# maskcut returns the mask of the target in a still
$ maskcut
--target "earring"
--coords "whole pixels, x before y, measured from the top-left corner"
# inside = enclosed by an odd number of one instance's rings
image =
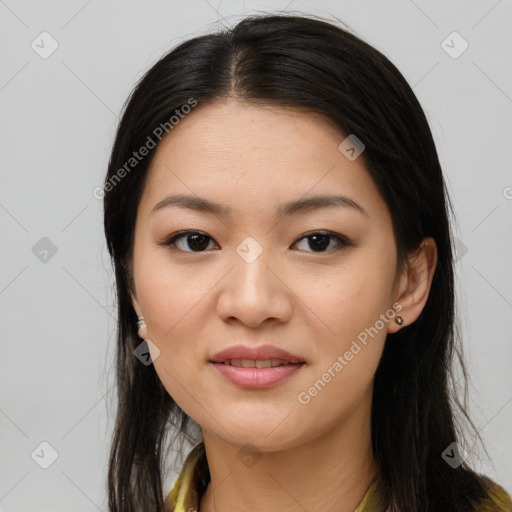
[[[404,323],[404,319],[400,316],[396,316],[395,318],[395,322],[399,325],[402,325]]]
[[[142,329],[141,328],[146,326],[146,324],[143,316],[139,317],[138,316],[137,325],[138,329]]]

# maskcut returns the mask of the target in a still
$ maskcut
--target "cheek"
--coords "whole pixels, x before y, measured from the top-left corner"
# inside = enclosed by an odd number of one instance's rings
[[[194,417],[198,414],[194,407],[195,401],[191,396],[197,394],[197,381],[207,355],[205,348],[208,346],[203,327],[206,323],[211,305],[208,301],[207,291],[215,285],[207,280],[197,279],[197,272],[181,270],[177,272],[171,265],[157,265],[153,259],[153,264],[142,267],[147,269],[141,277],[138,292],[144,305],[149,339],[158,346],[160,353],[153,363],[159,378],[168,393],[183,411]]]
[[[323,271],[313,274],[309,278],[298,280],[295,289],[307,307],[305,311],[309,308],[310,314],[317,317],[324,324],[326,335],[346,341],[356,336],[363,330],[373,325],[389,308],[389,295],[394,275],[394,268],[391,263],[392,257],[383,256],[377,260],[370,254],[360,252],[344,264],[333,271]]]
[[[161,338],[163,333],[171,333],[174,327],[193,305],[199,301],[202,293],[201,284],[192,277],[193,273],[192,267],[172,264],[169,254],[164,247],[154,246],[154,242],[146,241],[134,253],[135,282],[138,298],[144,310],[148,327],[153,335]]]
[[[313,362],[312,371],[302,389],[301,402],[311,417],[317,418],[321,416],[326,424],[337,422],[341,416],[347,416],[366,397],[371,395],[372,383],[383,349],[387,333],[387,323],[379,317],[387,311],[387,281],[382,277],[386,275],[382,266],[369,273],[366,259],[360,258],[360,264],[349,266],[343,271],[330,276],[323,283],[321,279],[315,279],[317,293],[309,295],[306,301],[308,307],[303,309],[309,314],[309,331],[315,339],[317,357]]]
[[[145,315],[148,328],[148,336],[159,348],[161,355],[155,362],[156,367],[165,361],[167,366],[173,365],[173,372],[183,367],[190,368],[206,355],[198,352],[196,341],[201,339],[201,326],[205,323],[209,313],[208,291],[214,287],[215,283],[214,277],[207,274],[199,280],[193,265],[172,265],[165,250],[157,249],[141,249],[139,254],[134,257],[137,295]]]

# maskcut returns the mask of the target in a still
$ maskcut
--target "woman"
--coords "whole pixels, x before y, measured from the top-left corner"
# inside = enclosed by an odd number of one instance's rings
[[[123,112],[105,180],[105,234],[116,273],[118,304],[117,380],[119,404],[109,467],[109,499],[111,511],[335,510],[340,511],[512,511],[510,496],[498,485],[470,468],[455,418],[459,404],[451,386],[451,361],[457,355],[452,244],[449,225],[450,204],[432,136],[422,109],[403,76],[382,54],[344,29],[314,18],[270,15],[246,18],[230,30],[185,41],[154,65],[134,89]],[[198,425],[202,439],[189,454],[173,488],[164,503],[162,476],[169,427],[176,427],[182,441]]]

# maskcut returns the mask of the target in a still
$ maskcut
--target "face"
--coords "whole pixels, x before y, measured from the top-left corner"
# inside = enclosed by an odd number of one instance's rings
[[[175,402],[207,432],[235,445],[255,444],[262,450],[274,451],[308,442],[347,422],[361,409],[369,410],[374,376],[387,334],[393,329],[392,308],[395,301],[396,250],[390,213],[364,165],[362,156],[351,161],[337,148],[346,137],[322,117],[281,108],[253,106],[232,99],[198,106],[163,139],[156,151],[137,213],[133,258],[134,286],[132,301],[137,314],[147,321],[141,335],[160,350],[153,350],[155,370]],[[300,358],[304,363],[273,372],[284,376],[281,380],[256,387],[231,381],[211,360],[218,352],[236,345],[254,348],[269,344]],[[177,194],[221,205],[214,211],[197,207],[200,201],[178,204],[165,198]],[[318,196],[344,196],[336,202],[304,201]],[[287,204],[302,201],[291,208]]]

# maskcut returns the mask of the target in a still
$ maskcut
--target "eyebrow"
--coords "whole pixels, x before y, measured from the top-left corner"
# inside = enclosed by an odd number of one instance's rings
[[[287,216],[295,214],[299,214],[326,208],[335,207],[342,207],[352,209],[366,216],[369,216],[368,212],[360,205],[351,198],[341,195],[318,195],[288,202],[281,205],[277,210],[276,216]],[[151,211],[150,215],[164,208],[175,206],[220,216],[231,216],[233,212],[229,206],[223,205],[201,197],[179,194],[168,196],[156,204]]]

